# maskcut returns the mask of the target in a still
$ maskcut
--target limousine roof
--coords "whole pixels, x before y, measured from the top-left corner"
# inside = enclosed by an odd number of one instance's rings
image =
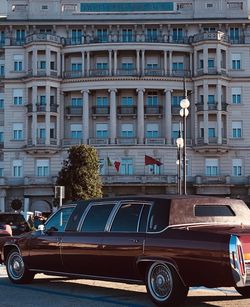
[[[97,202],[118,201],[127,200],[155,202],[170,206],[169,219],[169,225],[193,224],[200,223],[218,223],[240,225],[238,224],[250,225],[250,211],[246,204],[242,200],[211,196],[189,195],[130,195],[128,196],[107,197],[76,202],[80,205],[84,203],[85,205],[91,202]],[[201,211],[201,206],[203,207]],[[166,200],[166,203],[163,201]]]

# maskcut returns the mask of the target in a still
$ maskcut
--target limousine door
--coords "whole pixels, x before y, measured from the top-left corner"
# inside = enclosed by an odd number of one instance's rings
[[[103,264],[102,271],[103,275],[115,278],[128,279],[133,279],[138,280],[140,277],[136,264],[138,258],[143,255],[143,244],[144,246],[146,228],[148,212],[149,212],[150,205],[137,202],[126,202],[121,204],[120,208],[116,214],[108,232],[105,232],[103,236],[102,247],[102,252],[101,250]]]
[[[62,258],[64,269],[66,271],[75,274],[92,275],[99,276],[103,266],[105,265],[102,260],[101,250],[102,248],[102,241],[103,235],[107,221],[115,205],[115,202],[91,202],[85,211],[79,223],[76,227],[75,231],[66,231],[67,235],[63,236],[61,244]]]
[[[34,232],[29,242],[29,251],[28,264],[30,268],[42,270],[51,271],[62,272],[62,264],[60,248],[60,244],[68,219],[74,208],[74,206],[68,206],[62,208],[55,213],[46,223],[44,232],[38,231]]]

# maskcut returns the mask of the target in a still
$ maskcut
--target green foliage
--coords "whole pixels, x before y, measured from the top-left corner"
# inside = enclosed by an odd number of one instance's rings
[[[78,145],[76,146],[72,146],[68,151],[68,159],[64,160],[62,168],[58,175],[56,185],[65,186],[65,200],[69,200],[88,199],[93,198],[102,197],[102,186],[101,179],[99,175],[99,158],[96,149],[90,146],[86,145]]]

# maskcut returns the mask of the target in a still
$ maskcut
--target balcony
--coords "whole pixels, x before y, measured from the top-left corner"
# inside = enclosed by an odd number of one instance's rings
[[[83,107],[81,106],[67,106],[65,107],[66,115],[77,116],[82,116],[83,112]]]
[[[162,106],[145,106],[144,109],[144,114],[148,116],[162,115],[162,108],[163,110]]]
[[[140,185],[149,184],[161,184],[159,185],[166,184],[172,184],[176,185],[177,180],[176,175],[104,175],[102,176],[101,176],[103,184],[107,185],[112,184],[136,184]]]
[[[145,144],[148,145],[162,145],[166,144],[166,139],[164,138],[145,138]]]
[[[89,77],[104,77],[109,76],[109,69],[90,69],[89,72]]]
[[[31,103],[29,103],[25,106],[27,107],[27,111],[28,113],[33,112],[33,104]]]
[[[194,35],[191,39],[192,42],[194,43],[204,41],[210,40],[209,41],[213,40],[214,41],[229,42],[229,38],[228,37],[225,33],[220,31],[215,31],[217,32],[205,32],[198,34]]]
[[[28,44],[34,42],[51,42],[59,44],[61,44],[61,37],[58,36],[53,34],[47,33],[36,33],[38,34],[33,34],[26,36],[25,40],[25,44]]]
[[[36,111],[39,112],[46,112],[46,105],[44,104],[37,104],[36,107]]]
[[[137,70],[135,69],[117,69],[116,74],[116,76],[137,76],[138,74]]]
[[[29,69],[27,72],[27,77],[57,77],[58,73],[57,70],[49,70],[47,73],[46,69],[38,69],[36,73],[32,70],[34,69]]]
[[[180,37],[178,37],[170,35],[169,38],[169,43],[180,44],[189,44],[190,39],[188,39],[190,38],[186,36]]]
[[[229,184],[231,183],[231,179],[230,176],[196,176],[196,180],[195,178],[196,184]]]
[[[110,114],[110,107],[108,106],[93,106],[92,109],[92,115],[95,116],[109,116]]]
[[[208,143],[205,143],[204,138],[197,138],[197,145],[219,145],[218,141],[218,137],[208,137]],[[228,143],[227,138],[222,138],[222,145],[226,145]]]
[[[109,138],[89,138],[89,145],[93,145],[97,146],[108,145],[109,143]]]
[[[219,111],[218,104],[218,102],[214,102],[212,103],[208,103],[207,106],[207,110],[210,111]],[[198,103],[197,102],[196,107],[197,112],[202,111],[206,111],[204,107],[204,103]],[[223,111],[227,111],[227,106],[228,104],[224,102],[221,105],[221,110]]]
[[[24,185],[40,185],[38,186],[45,185],[55,185],[57,177],[45,176],[33,176],[31,177],[24,177]]]
[[[75,145],[79,145],[83,144],[83,140],[81,139],[68,138],[64,138],[63,140],[62,138],[62,147],[69,147]]]
[[[144,75],[147,76],[164,76],[164,70],[159,68],[160,69],[145,69],[144,71]]]
[[[81,70],[77,71],[65,71],[64,74],[64,78],[79,78],[84,77],[84,75],[82,71],[83,70],[79,71]]]
[[[176,77],[190,77],[191,75],[191,71],[189,70],[172,70],[172,72],[171,76]]]
[[[120,116],[136,116],[137,114],[137,106],[118,106],[117,109],[117,114]]]
[[[179,117],[180,113],[180,109],[181,109],[180,105],[176,106],[178,105],[172,105],[171,107],[171,111],[172,115],[178,115]]]
[[[137,138],[129,137],[125,138],[127,137],[120,137],[122,138],[117,138],[116,140],[116,144],[119,145],[136,145],[137,143]]]

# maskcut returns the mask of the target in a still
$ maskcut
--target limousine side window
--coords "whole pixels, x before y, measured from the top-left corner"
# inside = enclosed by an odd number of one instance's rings
[[[206,204],[208,205],[195,205],[195,216],[204,217],[214,216],[212,217],[220,216],[235,216],[235,214],[231,207],[227,205],[219,205],[221,204],[216,205],[212,205]]]
[[[115,205],[114,203],[111,204],[107,204],[101,203],[99,204],[93,204],[88,211],[82,225],[81,230],[83,232],[103,232],[104,230],[111,212]]]
[[[45,225],[45,229],[48,230],[54,228],[55,231],[62,232],[64,231],[67,223],[72,212],[74,208],[73,206],[71,207],[67,207],[59,209],[48,221]]]
[[[163,200],[156,203],[155,203],[151,211],[149,219],[148,232],[157,232],[161,231],[166,228],[169,224],[169,220],[170,204],[171,201],[169,200]]]
[[[126,204],[122,204],[117,213],[112,224],[111,228],[111,232],[137,232],[139,228],[139,222],[142,212],[143,206],[145,205],[141,204],[137,204],[125,203]]]

